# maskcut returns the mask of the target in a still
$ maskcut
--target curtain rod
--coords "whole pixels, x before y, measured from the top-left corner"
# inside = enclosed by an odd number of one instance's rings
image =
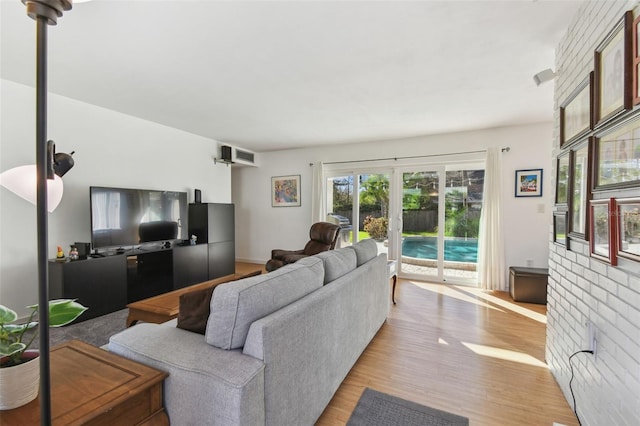
[[[396,161],[400,159],[408,159],[425,158],[442,156],[459,155],[464,154],[479,153],[486,152],[486,150],[478,150],[474,151],[470,151],[458,152],[443,154],[420,155],[416,156],[391,157],[385,158],[370,159],[360,160],[345,161],[327,162],[323,164],[336,164],[353,163],[370,162],[377,161],[392,160]],[[509,152],[511,147],[505,147],[500,150],[503,152]],[[313,162],[308,165],[312,166]]]

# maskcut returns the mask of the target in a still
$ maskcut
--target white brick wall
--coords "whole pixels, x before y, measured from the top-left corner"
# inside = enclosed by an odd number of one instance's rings
[[[571,406],[572,401],[569,389],[570,372],[568,358],[572,353],[585,348],[585,321],[590,320],[597,329],[597,356],[582,353],[573,358],[575,377],[573,384],[579,415],[583,425],[640,425],[640,264],[621,259],[617,268],[589,257],[589,248],[586,243],[571,241],[570,251],[551,242],[549,266],[550,272],[548,306],[546,361]],[[556,54],[556,66],[557,74],[555,92],[556,124],[552,149],[555,157],[559,152],[559,106],[593,68],[594,50],[627,10],[631,10],[638,6],[638,1],[599,1],[586,3],[569,27],[567,33],[558,46]]]

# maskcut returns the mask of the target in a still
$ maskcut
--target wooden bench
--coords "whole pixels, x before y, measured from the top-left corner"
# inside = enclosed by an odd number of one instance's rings
[[[162,323],[170,320],[178,316],[180,295],[192,291],[216,286],[220,284],[237,279],[245,275],[235,273],[212,280],[207,281],[135,302],[128,304],[127,307],[129,311],[126,323],[128,328],[139,321],[154,323]]]

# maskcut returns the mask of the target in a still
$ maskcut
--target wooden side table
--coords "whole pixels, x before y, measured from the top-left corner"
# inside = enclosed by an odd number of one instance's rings
[[[64,426],[73,425],[143,425],[152,426],[169,425],[169,420],[163,407],[162,382],[168,374],[77,340],[73,340],[57,346],[51,350],[51,390],[52,424]],[[12,410],[0,411],[0,422],[3,426],[18,425],[40,425],[39,397],[26,405]]]

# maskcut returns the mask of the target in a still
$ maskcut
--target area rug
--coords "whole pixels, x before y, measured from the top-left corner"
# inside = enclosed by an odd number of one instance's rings
[[[366,388],[362,395],[346,426],[463,426],[468,426],[469,422],[467,418],[425,406],[390,395]]]
[[[127,308],[105,315],[59,328],[50,328],[49,332],[50,336],[50,348],[69,340],[77,339],[98,347],[102,346],[108,343],[110,337],[126,328],[126,320],[128,313]],[[38,348],[38,339],[36,338],[31,348]]]

